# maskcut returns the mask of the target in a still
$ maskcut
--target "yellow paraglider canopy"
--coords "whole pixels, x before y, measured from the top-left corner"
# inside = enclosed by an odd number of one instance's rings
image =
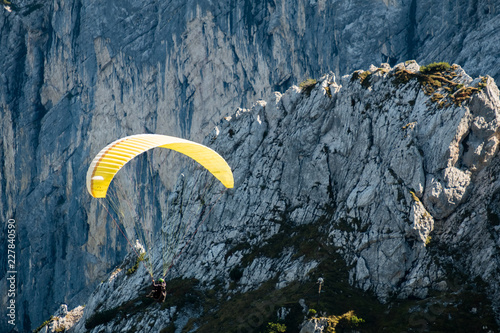
[[[140,134],[122,138],[113,142],[101,150],[96,156],[92,162],[87,172],[86,182],[89,193],[96,198],[105,198],[109,186],[116,173],[128,162],[140,154],[150,149],[158,147],[174,150],[188,156],[196,161],[204,167],[211,173],[227,188],[233,188],[234,184],[233,175],[229,166],[225,160],[215,151],[203,145],[187,140],[170,136],[154,134]]]

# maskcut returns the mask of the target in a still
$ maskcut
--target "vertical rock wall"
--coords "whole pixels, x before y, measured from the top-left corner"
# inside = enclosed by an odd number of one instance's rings
[[[0,65],[1,205],[4,220],[15,218],[18,224],[18,329],[28,330],[44,320],[62,302],[79,303],[102,275],[121,259],[126,251],[126,243],[109,224],[86,193],[83,184],[86,167],[101,147],[120,136],[142,132],[154,132],[181,136],[200,141],[223,116],[260,98],[269,99],[275,89],[282,92],[292,84],[331,71],[342,75],[372,63],[388,62],[392,64],[410,58],[461,62],[472,74],[487,73],[497,78],[499,67],[493,65],[498,53],[494,23],[500,11],[493,1],[476,5],[465,1],[437,4],[424,1],[360,1],[354,5],[349,1],[300,1],[293,3],[282,1],[245,1],[208,3],[201,1],[108,1],[104,2],[62,1],[39,2],[20,0],[0,9],[0,50],[3,60]],[[175,176],[165,180],[165,186],[170,189],[175,181]],[[5,279],[3,275],[0,294],[5,296]]]

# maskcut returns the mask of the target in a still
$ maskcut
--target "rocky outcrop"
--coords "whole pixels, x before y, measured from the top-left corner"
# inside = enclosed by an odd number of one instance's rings
[[[495,64],[499,50],[495,31],[500,9],[496,4],[465,1],[442,3],[420,0],[362,1],[354,7],[350,1],[309,1],[213,2],[199,1],[141,2],[119,1],[95,2],[55,0],[51,1],[18,0],[0,8],[0,50],[3,60],[0,66],[0,124],[1,138],[0,205],[6,219],[13,218],[18,222],[18,285],[17,330],[29,330],[43,321],[63,302],[73,307],[82,302],[110,270],[124,258],[127,244],[105,220],[85,192],[83,179],[90,160],[103,146],[121,136],[145,132],[175,135],[201,141],[222,117],[259,99],[272,103],[274,90],[282,93],[294,83],[332,71],[339,77],[372,63],[388,62],[392,65],[413,58],[425,63],[441,60],[458,63],[475,76],[486,73],[499,80],[498,68]],[[455,198],[468,196],[461,192],[472,179],[450,168],[443,179],[428,180],[435,193],[423,199],[433,203],[423,207],[443,216],[454,213],[444,210],[449,193]],[[360,187],[358,196],[353,194],[352,201],[368,202],[376,193]],[[421,222],[419,237],[425,237],[433,222]],[[165,181],[165,188],[173,188],[177,175]],[[486,160],[490,148],[487,144],[469,151],[484,150]],[[418,220],[425,212],[416,206],[414,214]],[[1,317],[0,330],[11,329]],[[0,283],[0,294],[4,296],[6,283]],[[471,136],[470,144],[483,138]],[[311,215],[310,209],[295,214]]]
[[[376,296],[383,303],[395,299],[426,299],[431,293],[460,292],[455,275],[464,274],[463,286],[478,280],[483,284],[499,321],[499,229],[496,203],[499,184],[495,176],[500,165],[496,154],[500,112],[499,91],[489,76],[472,79],[457,64],[447,71],[423,73],[416,62],[406,62],[392,68],[385,64],[345,76],[337,81],[333,73],[302,87],[293,86],[284,94],[276,93],[275,100],[258,102],[249,110],[241,109],[221,122],[205,140],[226,158],[234,170],[236,188],[224,193],[220,203],[205,212],[207,220],[168,278],[172,281],[178,278],[196,280],[200,290],[216,290],[230,298],[256,290],[273,280],[273,290],[285,289],[293,283],[305,283],[321,262],[330,262],[319,254],[321,247],[337,253],[345,262],[350,284]],[[142,266],[134,275],[128,276],[122,271],[98,287],[87,303],[84,316],[74,330],[118,331],[134,327],[161,329],[173,325],[179,330],[191,319],[204,317],[203,306],[153,306],[144,299],[147,272]],[[170,212],[171,221],[182,221],[180,210],[174,206]],[[194,176],[184,180],[190,189],[197,186]],[[308,250],[306,234],[313,238],[313,251]],[[241,275],[235,284],[231,273],[237,268]],[[125,309],[132,309],[133,316],[125,316]]]
[[[44,326],[40,327],[34,331],[42,333],[53,332],[64,332],[68,330],[74,326],[81,318],[83,314],[84,306],[79,306],[69,312],[66,304],[63,304],[58,311],[53,315],[49,321],[49,323]]]
[[[325,330],[328,326],[328,322],[327,318],[315,318],[309,320],[305,322],[304,327],[303,325],[299,333],[321,333],[326,332]]]

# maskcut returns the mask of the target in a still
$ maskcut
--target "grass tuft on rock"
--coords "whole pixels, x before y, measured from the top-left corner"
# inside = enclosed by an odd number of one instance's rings
[[[446,62],[435,62],[430,64],[423,66],[420,67],[420,72],[423,74],[429,74],[439,72],[443,72],[448,70],[452,67]]]

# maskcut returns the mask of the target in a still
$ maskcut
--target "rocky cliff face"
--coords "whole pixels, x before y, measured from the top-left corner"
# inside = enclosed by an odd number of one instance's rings
[[[387,314],[397,300],[418,299],[398,320],[407,319],[402,327],[443,330],[471,311],[476,315],[466,322],[473,329],[496,330],[500,318],[499,261],[500,229],[497,203],[499,162],[497,154],[500,131],[500,104],[498,88],[489,76],[471,79],[458,65],[442,72],[422,73],[417,63],[408,61],[391,68],[386,64],[346,76],[337,82],[333,75],[324,76],[320,81],[301,88],[295,86],[268,102],[259,101],[249,110],[242,109],[221,122],[206,140],[227,159],[234,169],[236,188],[223,194],[222,202],[211,210],[202,229],[169,276],[172,295],[162,306],[153,304],[144,297],[149,282],[147,272],[142,266],[134,274],[126,274],[124,269],[134,264],[135,254],[131,255],[89,298],[84,315],[73,331],[110,332],[135,330],[148,331],[195,329],[205,333],[215,324],[208,317],[220,318],[218,329],[251,330],[260,327],[249,319],[231,320],[224,317],[225,302],[238,309],[232,300],[243,296],[245,307],[253,307],[252,295],[264,289],[272,298],[261,295],[258,301],[267,303],[269,319],[281,312],[285,320],[302,298],[302,307],[326,306],[304,289],[313,288],[316,276],[326,276],[325,287],[335,279],[346,278],[346,283],[375,296],[382,303],[390,304],[380,318],[372,318],[372,324],[388,325]],[[358,307],[356,311],[367,311],[353,297],[346,306]],[[172,207],[172,221],[180,220],[179,207]],[[193,177],[188,182],[189,187],[197,186]],[[475,300],[469,303],[466,297],[474,294]],[[336,260],[342,262],[341,268],[334,268]],[[214,307],[206,307],[205,302],[215,302]],[[412,318],[411,313],[419,313],[419,319]],[[183,289],[183,299],[175,293]],[[430,323],[425,315],[435,317]]]
[[[332,71],[339,76],[372,63],[397,62],[414,58],[424,63],[439,60],[461,63],[474,76],[487,73],[498,80],[498,66],[493,65],[498,54],[496,26],[499,10],[495,2],[472,3],[463,1],[444,4],[425,1],[359,1],[355,6],[349,1],[317,1],[205,2],[201,1],[141,2],[118,1],[96,2],[66,1],[39,2],[20,0],[0,12],[0,51],[4,60],[0,65],[1,144],[0,203],[5,220],[13,217],[18,224],[17,271],[17,329],[21,331],[36,327],[64,302],[74,306],[82,302],[100,279],[126,254],[126,243],[97,211],[84,189],[85,171],[92,157],[101,147],[120,136],[142,132],[154,132],[181,136],[200,141],[223,116],[260,98],[271,101],[274,91],[284,92],[291,84]],[[467,198],[473,176],[450,169],[442,174],[435,160],[428,172],[443,177],[424,185],[434,188],[432,195],[414,187],[416,196],[429,202],[425,209],[435,218],[451,217],[455,213],[447,205],[448,196]],[[290,183],[284,191],[297,195],[288,208],[283,201],[273,198],[278,210],[292,209],[310,220],[311,208],[301,211],[296,208],[308,190],[301,187],[294,173],[309,166],[302,165],[285,176]],[[359,274],[353,274],[351,280],[358,285],[387,292],[382,284],[358,278],[371,267],[364,267],[360,258]],[[360,187],[348,202],[351,207],[378,194]],[[491,145],[479,145],[484,138],[472,135],[470,150],[491,151]],[[301,160],[301,145],[297,141],[293,149],[281,153],[290,160]],[[473,153],[469,152],[463,160],[468,170],[480,170],[485,161],[471,167]],[[434,222],[429,217],[420,228],[418,237],[426,237]],[[287,268],[290,276],[306,274],[296,266]],[[415,219],[426,215],[423,208],[415,204]],[[269,236],[275,231],[272,224],[267,230],[253,229]],[[2,276],[1,295],[6,295],[6,276]],[[164,185],[171,189],[177,179],[172,176]],[[332,182],[327,194],[335,200]],[[496,205],[491,204],[484,214],[490,214]],[[252,281],[244,270],[242,281]],[[11,329],[2,318],[1,329]],[[245,170],[235,159],[234,168]],[[343,163],[339,156],[329,163]],[[395,159],[393,169],[398,174],[398,163]],[[465,199],[455,199],[457,207]],[[234,216],[244,216],[239,208]],[[247,178],[242,172],[240,180]]]

